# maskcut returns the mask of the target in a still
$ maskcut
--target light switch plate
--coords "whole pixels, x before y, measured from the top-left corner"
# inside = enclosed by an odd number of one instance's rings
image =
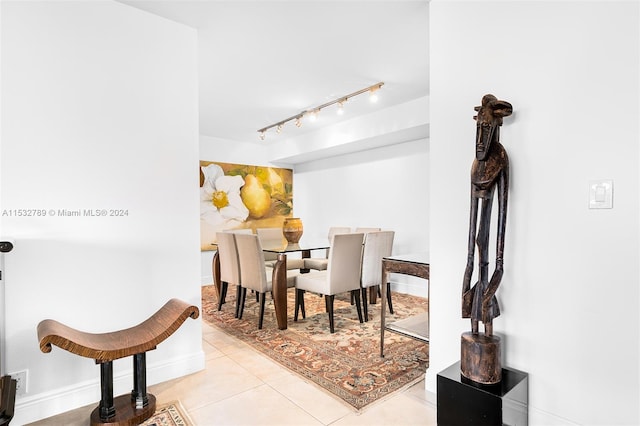
[[[589,182],[589,209],[612,209],[613,191],[613,180],[593,180]]]

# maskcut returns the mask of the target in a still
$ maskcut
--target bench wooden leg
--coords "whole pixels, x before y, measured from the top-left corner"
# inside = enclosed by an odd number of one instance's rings
[[[101,401],[97,408],[90,414],[90,426],[132,426],[142,423],[154,414],[156,407],[156,400],[154,395],[147,393],[146,372],[146,352],[133,355],[134,388],[130,393],[113,398],[113,367],[111,361],[101,363]]]
[[[148,399],[146,387],[146,353],[140,353],[133,356],[134,385],[134,389],[132,391],[132,401],[135,401],[136,409],[142,409],[148,405]]]
[[[115,416],[115,409],[113,395],[113,368],[112,361],[108,361],[100,364],[101,374],[101,399],[99,407],[99,413],[101,421],[106,421],[110,418]]]

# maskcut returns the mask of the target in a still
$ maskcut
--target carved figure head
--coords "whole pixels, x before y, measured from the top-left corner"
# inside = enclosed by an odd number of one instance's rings
[[[482,97],[482,105],[474,108],[478,113],[474,118],[477,122],[476,145],[476,159],[479,161],[484,161],[489,153],[491,143],[499,140],[499,128],[502,124],[504,117],[511,115],[512,111],[512,105],[506,101],[498,100],[494,95],[488,94]]]

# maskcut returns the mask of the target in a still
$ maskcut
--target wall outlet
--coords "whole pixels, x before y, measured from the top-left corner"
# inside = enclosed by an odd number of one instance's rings
[[[28,379],[27,381],[28,375],[28,370],[24,370],[9,374],[12,379],[16,380],[16,396],[22,396],[26,394],[28,390]]]

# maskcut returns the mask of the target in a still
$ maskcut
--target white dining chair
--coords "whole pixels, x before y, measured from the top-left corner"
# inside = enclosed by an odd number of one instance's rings
[[[330,253],[330,248],[326,250],[325,258],[308,258],[304,259],[304,268],[322,271],[327,269],[329,253]],[[351,227],[330,227],[328,233],[328,238],[329,244],[331,247],[333,236],[337,234],[342,234],[351,233]]]
[[[237,249],[234,236],[237,233],[252,233],[248,228],[247,230],[225,231],[216,233],[217,247],[220,269],[220,277],[221,285],[217,308],[219,312],[226,300],[226,296],[229,285],[233,285],[237,286],[236,296],[239,295],[240,274]],[[236,297],[235,317],[238,317],[238,297]]]
[[[382,258],[391,255],[392,251],[394,236],[394,231],[374,231],[365,234],[362,263],[361,284],[362,299],[364,308],[364,315],[365,321],[368,321],[368,313],[367,292],[371,289],[378,290],[380,285],[386,285],[386,295],[390,313],[393,313],[390,287],[390,283],[382,283]]]
[[[238,252],[238,256],[240,269],[240,284],[241,290],[239,307],[238,312],[238,318],[242,320],[246,297],[246,290],[249,289],[257,292],[259,307],[259,316],[258,329],[262,329],[266,300],[266,294],[272,291],[272,283],[273,269],[265,266],[265,262],[264,253],[258,236],[254,234],[236,234],[235,239]],[[299,271],[287,271],[287,288],[291,288],[295,286],[295,280],[296,276],[300,275]]]
[[[334,303],[335,295],[350,292],[355,298],[358,317],[361,324],[363,321],[360,300],[360,276],[364,234],[349,233],[351,234],[334,234],[326,270],[297,275],[295,279],[296,297],[294,321],[298,320],[298,307],[304,307],[304,292],[311,292],[324,295],[325,299],[326,310],[329,316],[329,325],[331,334],[335,332],[334,319]]]

